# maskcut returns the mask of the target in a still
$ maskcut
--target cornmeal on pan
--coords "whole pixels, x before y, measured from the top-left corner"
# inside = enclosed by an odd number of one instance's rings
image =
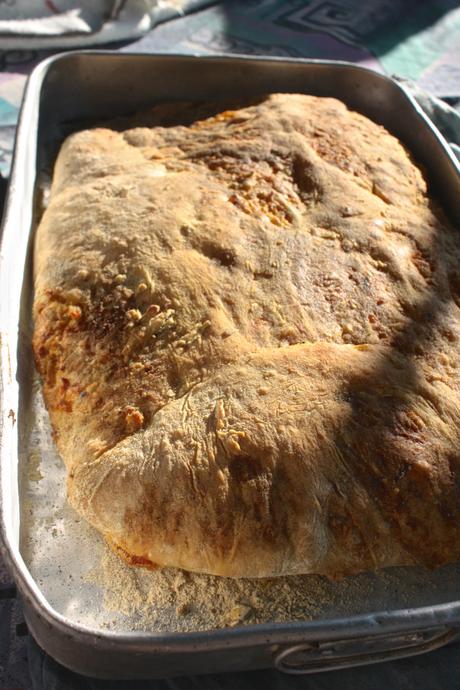
[[[117,131],[102,128],[78,132],[64,142],[56,162],[50,202],[38,229],[35,248],[34,351],[58,448],[67,467],[69,501],[128,562],[149,567],[174,566],[193,571],[238,577],[259,577],[311,572],[336,577],[386,566],[420,564],[431,568],[460,558],[460,237],[429,193],[423,174],[402,144],[382,128],[335,100],[292,94],[274,94],[230,110],[217,104],[157,106],[144,118],[146,126]]]

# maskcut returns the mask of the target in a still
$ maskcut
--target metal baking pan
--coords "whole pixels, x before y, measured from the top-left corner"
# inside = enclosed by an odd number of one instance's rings
[[[83,51],[45,60],[35,69],[28,82],[21,112],[3,227],[0,260],[1,413],[0,520],[5,556],[23,597],[26,621],[40,645],[65,666],[87,675],[118,678],[151,677],[274,667],[289,673],[303,673],[371,663],[423,653],[455,640],[460,632],[460,565],[452,564],[432,573],[416,568],[387,569],[392,572],[363,574],[335,584],[322,580],[323,602],[304,615],[222,628],[210,622],[198,629],[178,633],[172,618],[158,625],[131,624],[133,619],[119,614],[109,624],[101,600],[101,588],[85,580],[83,570],[104,547],[100,538],[65,506],[63,468],[53,446],[34,374],[30,348],[31,262],[31,237],[36,224],[39,183],[50,173],[57,148],[68,131],[139,110],[160,101],[245,96],[275,91],[297,92],[336,97],[389,129],[404,142],[426,170],[432,188],[455,223],[460,224],[460,169],[444,139],[412,98],[397,82],[361,67],[337,62],[216,56],[134,55]],[[32,514],[41,515],[41,523],[29,520]]]

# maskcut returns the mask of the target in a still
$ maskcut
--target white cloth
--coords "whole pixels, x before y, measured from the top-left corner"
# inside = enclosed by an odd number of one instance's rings
[[[210,4],[210,0],[79,0],[9,0],[5,3],[0,1],[0,50],[66,48],[93,46],[135,38],[151,30],[156,23],[178,16],[203,5]]]

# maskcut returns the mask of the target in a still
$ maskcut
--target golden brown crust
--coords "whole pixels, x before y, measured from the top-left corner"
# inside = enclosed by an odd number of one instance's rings
[[[103,129],[80,132],[65,141],[56,164],[50,203],[37,232],[35,260],[34,350],[58,447],[69,470],[69,500],[109,541],[134,559],[216,574],[251,577],[313,572],[335,577],[380,566],[419,563],[432,567],[460,558],[460,420],[458,359],[460,239],[427,194],[425,180],[401,144],[382,128],[334,100],[276,93],[249,106],[210,114],[185,104],[158,108],[148,115],[151,125],[119,132]]]

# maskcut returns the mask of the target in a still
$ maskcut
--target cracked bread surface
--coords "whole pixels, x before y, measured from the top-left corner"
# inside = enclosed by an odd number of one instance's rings
[[[431,568],[460,558],[460,376],[458,372],[460,295],[460,238],[429,193],[423,175],[403,146],[384,129],[336,100],[295,94],[272,94],[245,105],[187,104],[160,105],[123,131],[102,128],[77,132],[64,141],[55,166],[50,203],[40,223],[35,241],[34,351],[57,444],[68,470],[68,500],[128,562],[149,567],[166,566],[233,577],[260,577],[312,572],[334,577],[383,566],[421,564]]]

